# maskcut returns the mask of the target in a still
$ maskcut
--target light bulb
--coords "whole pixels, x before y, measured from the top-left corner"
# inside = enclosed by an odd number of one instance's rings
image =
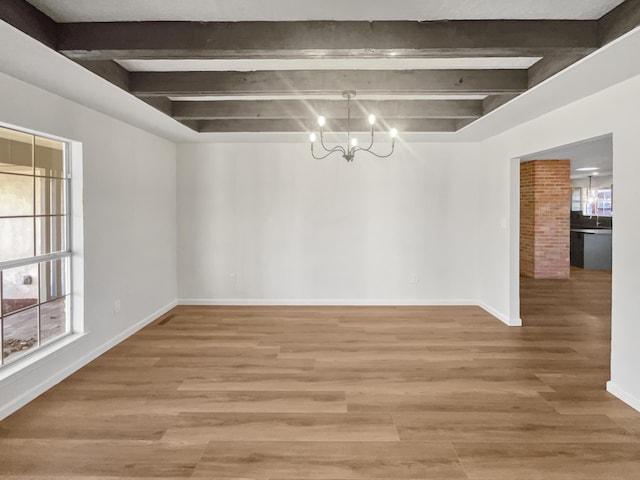
[[[325,125],[326,121],[325,117],[323,116],[319,116],[318,119],[318,124],[321,128],[322,127]]]
[[[309,137],[311,143],[315,143],[316,139],[316,135],[315,133],[311,133]]]
[[[357,138],[352,138],[351,140],[351,144],[354,148],[355,147],[358,145],[358,141]]]
[[[374,125],[376,120],[376,118],[374,114],[370,114],[368,118],[370,125]]]
[[[390,136],[393,138],[396,138],[398,134],[398,132],[396,128],[391,128],[390,132]]]

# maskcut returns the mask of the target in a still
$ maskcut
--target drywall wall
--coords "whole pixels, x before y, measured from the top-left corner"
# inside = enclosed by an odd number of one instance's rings
[[[178,147],[178,272],[179,300],[184,303],[369,304],[416,304],[477,303],[476,260],[478,253],[475,239],[481,215],[475,206],[481,193],[476,178],[478,165],[470,146],[437,144],[399,144],[392,158],[380,159],[361,153],[350,164],[338,155],[322,160],[313,160],[307,144],[186,144]]]
[[[84,265],[84,282],[80,275],[73,279],[77,313],[83,313],[85,335],[58,351],[54,355],[0,381],[0,418],[11,412],[118,340],[122,339],[156,315],[174,304],[176,296],[176,236],[175,147],[172,143],[8,76],[0,74],[0,122],[76,141],[73,161],[74,203],[80,208],[73,213],[75,230],[84,223],[84,230],[74,232],[75,265]],[[116,299],[120,301],[120,311],[116,313],[114,307]],[[84,210],[84,218],[77,217],[81,206]],[[84,235],[84,244],[78,243]]]
[[[637,320],[637,313],[640,309],[637,273],[640,269],[640,257],[637,253],[637,242],[640,235],[637,207],[640,203],[640,192],[635,184],[640,176],[640,137],[638,133],[636,116],[640,108],[640,75],[480,143],[477,150],[483,166],[480,175],[486,194],[480,197],[481,209],[487,213],[487,228],[482,230],[478,240],[487,254],[479,258],[481,300],[495,310],[508,317],[511,324],[519,324],[518,268],[519,157],[612,133],[613,137],[613,165],[616,209],[613,242],[613,284],[611,380],[608,385],[608,390],[640,410],[640,377],[637,372],[640,364],[640,324]],[[506,218],[510,228],[503,228]]]
[[[609,188],[613,183],[613,175],[601,175],[599,176],[592,176],[591,188]],[[580,178],[572,179],[572,187],[581,187],[585,189],[589,188],[589,181],[588,177],[584,178]]]

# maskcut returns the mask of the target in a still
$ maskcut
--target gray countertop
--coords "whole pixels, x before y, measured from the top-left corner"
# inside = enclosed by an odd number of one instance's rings
[[[576,232],[588,234],[610,235],[612,235],[612,230],[610,229],[600,229],[578,228],[571,228],[571,232]]]

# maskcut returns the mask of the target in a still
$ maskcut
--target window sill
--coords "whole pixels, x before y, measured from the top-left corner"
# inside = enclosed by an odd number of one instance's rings
[[[0,382],[1,382],[24,371],[29,367],[49,357],[56,356],[57,353],[86,335],[87,331],[82,333],[71,333],[36,350],[32,353],[29,353],[9,364],[0,368]]]

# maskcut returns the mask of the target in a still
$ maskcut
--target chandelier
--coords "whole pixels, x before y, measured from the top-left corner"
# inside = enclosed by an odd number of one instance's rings
[[[380,154],[372,151],[374,140],[374,126],[376,122],[376,116],[371,113],[368,117],[370,128],[370,141],[367,147],[359,147],[357,138],[352,137],[351,126],[351,99],[356,95],[355,91],[345,91],[341,94],[347,101],[347,143],[345,147],[339,145],[329,149],[324,142],[324,128],[326,121],[324,116],[318,117],[319,135],[319,143],[322,150],[317,156],[313,146],[317,143],[318,137],[315,132],[310,134],[311,152],[314,159],[323,159],[336,152],[340,153],[347,162],[353,161],[355,154],[360,151],[369,153],[379,158],[385,158],[390,156],[394,150],[395,142],[398,132],[394,127],[390,129],[389,134],[392,140],[390,153],[384,154]]]

